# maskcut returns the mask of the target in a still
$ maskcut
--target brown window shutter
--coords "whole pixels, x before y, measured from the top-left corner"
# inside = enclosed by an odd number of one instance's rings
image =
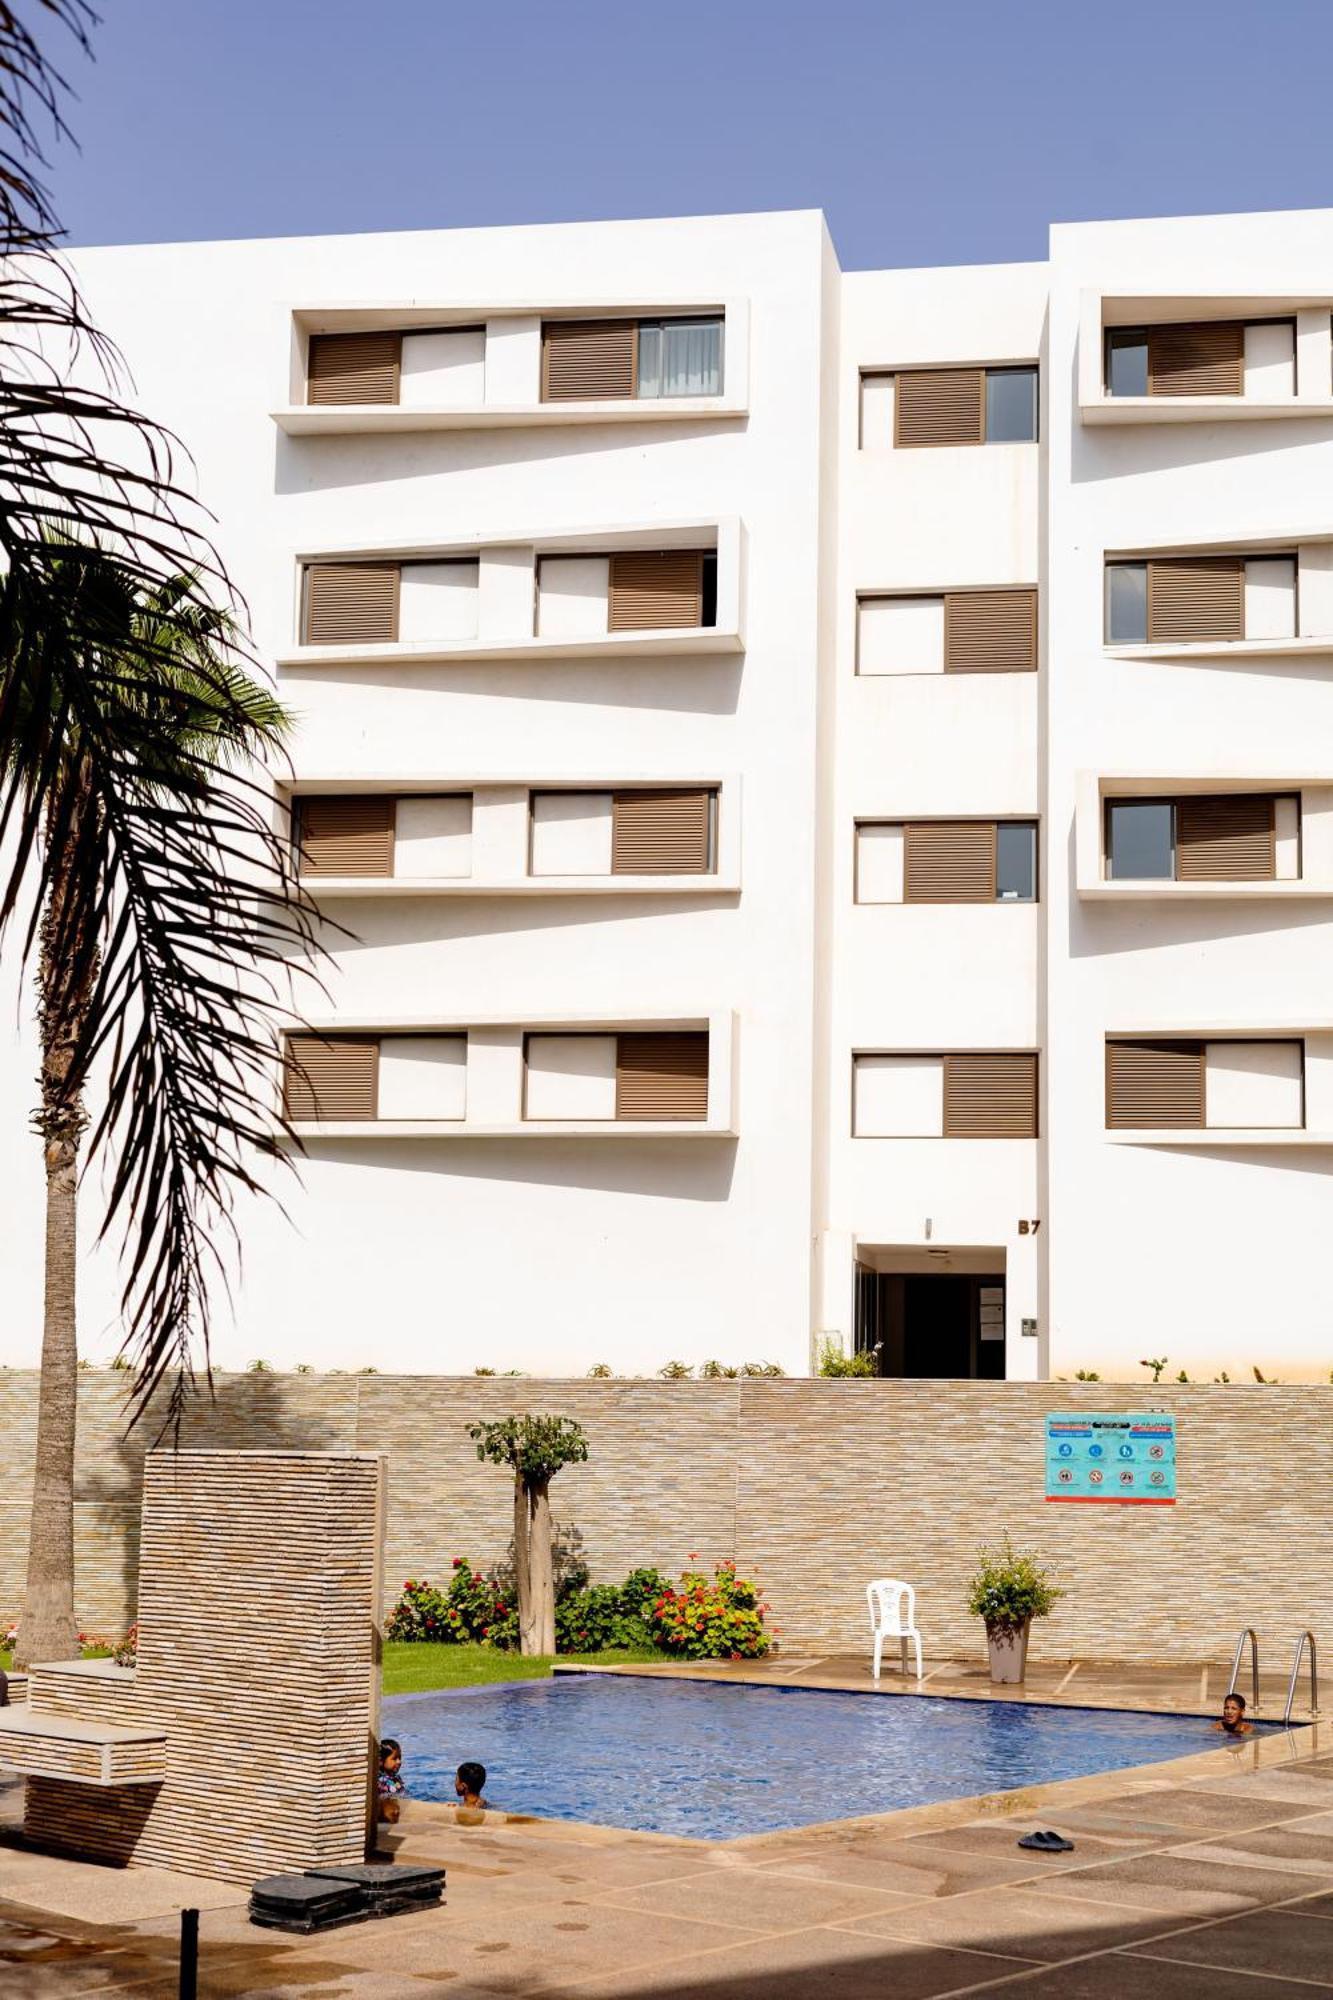
[[[376,331],[347,334],[312,335],[309,341],[307,394],[310,405],[397,404],[400,392],[401,333],[393,331]]]
[[[393,875],[396,799],[386,795],[340,796],[302,796],[296,801],[300,870],[302,876],[361,877],[387,877]]]
[[[1205,1122],[1205,1055],[1203,1042],[1108,1040],[1106,1047],[1106,1121],[1108,1129],[1203,1129]]]
[[[617,1037],[616,1094],[616,1120],[657,1121],[703,1121],[707,1115],[709,1053],[707,1032],[626,1032]]]
[[[610,558],[609,631],[690,628],[701,626],[703,614],[703,551],[674,549],[658,552],[630,551],[614,555]]]
[[[397,639],[400,564],[376,562],[309,563],[305,572],[304,642],[308,644],[366,644],[391,642]]]
[[[712,871],[710,834],[714,793],[704,788],[645,788],[612,794],[612,873],[654,875],[700,874]]]
[[[1028,1138],[1037,1136],[1037,1058],[1035,1053],[964,1052],[944,1055],[944,1137],[985,1138]]]
[[[1275,801],[1269,795],[1233,795],[1214,797],[1183,797],[1176,802],[1176,879],[1183,881],[1231,881],[1276,879]]]
[[[944,667],[946,672],[982,672],[1035,671],[1037,666],[1037,591],[1029,589],[1003,589],[945,593]]]
[[[637,325],[633,320],[612,321],[553,321],[543,325],[541,399],[545,401],[631,399],[637,388]]]
[[[961,821],[908,823],[904,831],[904,903],[963,903],[994,902],[996,891],[996,823]]]
[[[980,445],[984,440],[985,380],[983,370],[968,368],[903,371],[895,376],[894,407],[894,443],[897,448],[968,445]]]
[[[1218,639],[1229,640],[1244,638],[1244,559],[1234,556],[1200,556],[1151,560],[1148,564],[1148,599],[1147,630],[1149,643]]]
[[[1148,394],[1169,397],[1216,395],[1242,396],[1244,389],[1244,327],[1242,322],[1203,322],[1149,328],[1148,337]]]
[[[342,1035],[327,1038],[310,1034],[292,1034],[285,1038],[284,1093],[286,1114],[292,1122],[372,1120],[377,1117],[378,1037]]]

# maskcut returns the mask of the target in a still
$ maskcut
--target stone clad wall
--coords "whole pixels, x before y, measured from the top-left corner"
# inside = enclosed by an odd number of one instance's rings
[[[868,1577],[897,1573],[918,1585],[918,1615],[928,1653],[975,1648],[978,1635],[960,1600],[978,1541],[1005,1529],[1045,1553],[1071,1590],[1039,1633],[1041,1651],[1058,1657],[1185,1658],[1227,1655],[1242,1624],[1259,1626],[1268,1661],[1285,1660],[1297,1629],[1309,1623],[1333,1652],[1333,1595],[1325,1561],[1333,1504],[1333,1387],[1145,1387],[1137,1385],[816,1381],[681,1382],[245,1375],[219,1377],[217,1404],[200,1403],[185,1436],[193,1447],[382,1451],[389,1457],[386,1591],[391,1598],[408,1575],[442,1577],[456,1554],[485,1565],[504,1555],[511,1528],[507,1475],[478,1461],[464,1425],[523,1407],[573,1415],[590,1434],[590,1464],[562,1471],[552,1490],[556,1521],[578,1533],[595,1579],[614,1579],[643,1562],[671,1571],[695,1552],[706,1562],[730,1554],[759,1573],[787,1647],[862,1645]],[[1042,1417],[1052,1409],[1172,1409],[1179,1420],[1179,1504],[1172,1509],[1045,1504]],[[142,1441],[121,1439],[115,1375],[82,1375],[79,1500],[80,1615],[88,1631],[123,1629],[134,1599]],[[25,1553],[36,1378],[16,1372],[0,1375],[0,1411],[11,1472],[0,1507],[0,1616],[18,1611]]]

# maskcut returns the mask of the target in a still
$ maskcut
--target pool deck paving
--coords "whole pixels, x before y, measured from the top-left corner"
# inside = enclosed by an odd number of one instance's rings
[[[449,1879],[443,1908],[344,1928],[312,1940],[251,1927],[241,1889],[151,1868],[114,1869],[44,1857],[21,1846],[15,1786],[0,1793],[0,2000],[103,1994],[176,2000],[178,1908],[201,1908],[200,2000],[394,2000],[434,1992],[468,2000],[535,1995],[547,2000],[852,2000],[880,1994],[906,2000],[992,1992],[1024,2000],[1271,2000],[1333,1992],[1333,1728],[1326,1724],[1222,1744],[1182,1759],[1012,1792],[713,1843],[495,1814],[466,1825],[448,1808],[412,1801],[383,1844],[401,1860],[444,1864]],[[1190,1711],[1199,1709],[1202,1668],[1150,1669],[1032,1663],[1022,1699]],[[705,1677],[866,1688],[863,1660],[804,1653],[746,1667],[688,1669]],[[929,1693],[991,1696],[983,1663],[947,1662],[928,1674]],[[1018,1848],[1018,1835],[1048,1825],[1075,1842],[1073,1853],[1047,1856]],[[1227,1674],[1216,1666],[1205,1707],[1216,1708]],[[898,1676],[884,1675],[881,1693],[903,1692]]]

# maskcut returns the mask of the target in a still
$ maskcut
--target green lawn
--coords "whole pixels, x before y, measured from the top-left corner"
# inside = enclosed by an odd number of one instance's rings
[[[387,1642],[383,1654],[383,1687],[386,1695],[496,1682],[549,1677],[554,1663],[550,1657],[539,1656],[525,1657],[513,1652],[500,1652],[479,1644],[436,1644],[425,1642]],[[616,1665],[641,1660],[661,1660],[663,1655],[651,1647],[560,1656],[560,1665]]]
[[[554,1662],[548,1657],[524,1657],[516,1653],[500,1652],[478,1644],[387,1643],[383,1651],[383,1692],[391,1694],[550,1676]],[[640,1660],[661,1660],[663,1655],[650,1647],[560,1656],[561,1664],[615,1665]],[[109,1648],[84,1648],[84,1658],[107,1657]],[[0,1670],[12,1670],[12,1654],[0,1649]]]
[[[110,1646],[91,1645],[81,1648],[81,1658],[88,1659],[108,1658],[112,1656],[114,1648]],[[14,1671],[12,1650],[0,1648],[0,1669],[7,1673]]]

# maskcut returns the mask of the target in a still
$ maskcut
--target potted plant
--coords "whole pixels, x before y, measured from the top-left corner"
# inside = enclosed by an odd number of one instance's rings
[[[1025,1675],[1028,1638],[1032,1619],[1046,1616],[1063,1593],[1030,1552],[1015,1550],[1007,1532],[997,1547],[981,1547],[969,1590],[968,1609],[985,1622],[990,1660],[990,1676],[992,1683],[1021,1683]]]

